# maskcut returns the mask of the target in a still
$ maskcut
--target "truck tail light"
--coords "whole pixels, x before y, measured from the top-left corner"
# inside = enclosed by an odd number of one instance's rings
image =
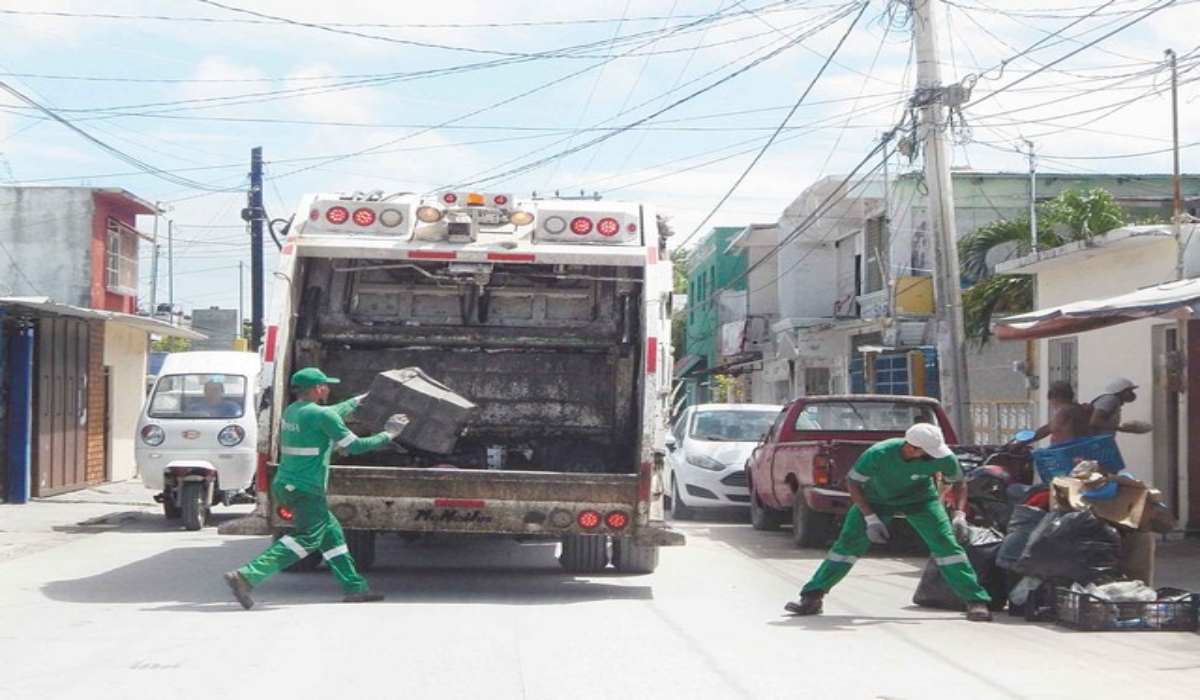
[[[580,527],[590,530],[598,527],[601,522],[601,514],[593,510],[586,510],[579,513],[576,520]]]
[[[814,485],[827,486],[831,483],[831,465],[828,455],[819,454],[813,457],[813,481]]]
[[[293,518],[293,513],[290,509],[280,506],[282,507],[277,507],[277,513],[282,520],[291,521]]]
[[[329,208],[326,212],[325,217],[330,224],[339,225],[346,223],[350,217],[350,213],[348,209],[342,206],[335,206]]]
[[[361,227],[369,226],[375,223],[376,219],[376,213],[371,209],[363,207],[358,209],[353,213],[352,218],[355,224]]]
[[[628,515],[621,511],[615,511],[608,513],[605,517],[605,523],[609,529],[618,530],[625,528],[628,525],[629,519]]]

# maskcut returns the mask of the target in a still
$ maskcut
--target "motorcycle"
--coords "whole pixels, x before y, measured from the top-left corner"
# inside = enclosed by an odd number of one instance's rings
[[[1017,505],[1024,504],[1046,490],[1043,484],[1034,484],[1034,471],[1032,449],[1023,442],[1033,436],[1033,430],[1024,430],[1017,433],[1011,441],[1003,445],[958,453],[967,486],[967,506],[965,510],[969,524],[980,527],[992,528],[1002,533],[1006,531],[1009,519]]]

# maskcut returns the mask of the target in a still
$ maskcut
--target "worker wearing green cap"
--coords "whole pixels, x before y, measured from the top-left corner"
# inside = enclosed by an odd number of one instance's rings
[[[307,367],[294,372],[290,384],[298,399],[284,410],[280,430],[280,463],[271,485],[272,503],[292,511],[295,530],[277,540],[255,559],[239,569],[225,573],[224,577],[238,602],[247,610],[254,605],[250,592],[271,576],[314,552],[320,552],[343,590],[345,602],[371,602],[384,599],[382,594],[372,591],[358,571],[348,549],[341,524],[329,509],[326,493],[331,451],[335,448],[354,454],[360,454],[387,444],[401,433],[409,419],[403,414],[395,414],[386,421],[382,432],[369,437],[358,437],[346,426],[343,419],[358,406],[362,397],[357,397],[329,406],[323,405],[330,393],[330,385],[341,382],[315,367]]]

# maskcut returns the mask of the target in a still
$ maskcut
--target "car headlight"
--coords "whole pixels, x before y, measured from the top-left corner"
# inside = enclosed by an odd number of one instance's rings
[[[699,468],[714,471],[721,471],[725,469],[725,465],[718,461],[708,456],[697,454],[687,454],[686,461],[690,464]]]
[[[245,437],[245,432],[240,426],[230,425],[222,429],[219,433],[217,438],[219,443],[223,446],[228,447],[232,447],[237,445],[242,442]]]
[[[143,427],[141,431],[141,438],[145,444],[154,447],[161,445],[164,441],[166,436],[165,432],[160,426],[151,424]]]

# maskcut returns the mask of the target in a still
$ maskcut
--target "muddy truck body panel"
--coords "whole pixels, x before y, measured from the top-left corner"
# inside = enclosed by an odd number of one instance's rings
[[[437,454],[397,445],[356,456],[337,455],[330,468],[329,503],[347,530],[361,532],[461,532],[561,539],[565,568],[589,572],[608,564],[610,543],[616,568],[641,573],[657,565],[657,546],[682,544],[683,538],[663,522],[661,479],[669,388],[671,270],[652,209],[639,203],[568,200],[513,201],[510,196],[447,192],[434,198],[321,195],[308,198],[294,218],[282,251],[275,319],[268,325],[265,350],[274,389],[268,427],[275,428],[289,400],[287,379],[298,367],[315,366],[338,378],[330,403],[364,393],[379,372],[414,366],[477,406],[450,453]],[[277,439],[264,444],[264,482],[277,458]],[[288,526],[267,502],[264,506],[273,529]],[[371,431],[351,414],[345,422],[359,435]]]

